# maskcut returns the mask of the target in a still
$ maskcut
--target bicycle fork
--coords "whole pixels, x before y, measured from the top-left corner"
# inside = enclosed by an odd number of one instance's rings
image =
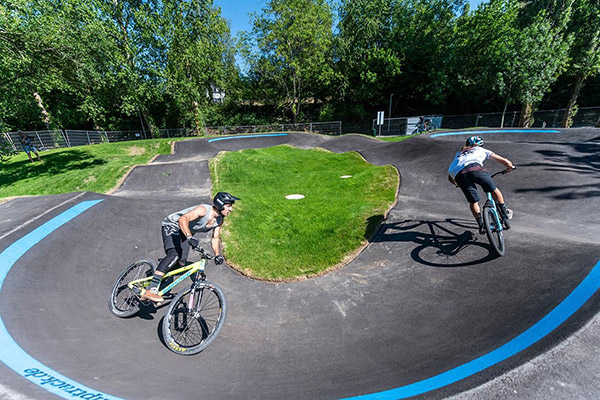
[[[190,291],[190,295],[188,300],[187,309],[188,313],[191,314],[197,312],[197,308],[200,304],[202,300],[203,292],[203,290],[201,290],[197,289],[197,285],[193,285],[193,286]],[[194,301],[197,296],[198,298],[197,303]],[[196,304],[196,307],[193,305]]]
[[[484,211],[486,208],[490,208],[493,212],[494,217],[494,221],[499,232],[503,230],[503,225],[501,221],[500,222],[500,217],[495,203],[491,195],[491,193],[486,193],[487,197],[487,201],[484,205]]]

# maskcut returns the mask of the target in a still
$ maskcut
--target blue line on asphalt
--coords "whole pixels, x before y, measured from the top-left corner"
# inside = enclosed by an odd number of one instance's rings
[[[229,136],[231,137],[217,138],[208,140],[208,143],[209,142],[234,139],[243,138],[265,137],[283,136],[287,136],[287,134],[285,133],[280,133],[276,134],[265,134],[247,135]]]
[[[440,374],[415,383],[386,391],[354,397],[353,399],[371,400],[392,399],[402,399],[422,394],[457,382],[507,359],[531,346],[550,333],[570,317],[586,302],[592,297],[600,287],[600,261],[598,261],[586,278],[554,309],[539,321],[517,337],[496,349],[478,358]]]
[[[558,130],[536,129],[509,129],[505,130],[491,130],[469,131],[450,132],[444,133],[432,134],[429,136],[433,138],[436,137],[442,136],[465,135],[479,134],[494,133],[562,133]]]
[[[85,398],[118,400],[119,398],[102,393],[76,382],[34,359],[28,354],[16,343],[7,330],[2,318],[0,316],[0,356],[0,360],[18,374],[48,391],[60,397],[67,399],[89,395]],[[0,253],[0,291],[8,273],[17,260],[36,244],[64,224],[68,222],[91,207],[103,200],[93,200],[80,203],[50,220],[12,244]]]

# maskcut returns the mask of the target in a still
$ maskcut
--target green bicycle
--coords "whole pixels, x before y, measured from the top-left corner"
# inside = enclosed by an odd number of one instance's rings
[[[227,311],[227,304],[223,291],[215,284],[207,281],[204,271],[206,264],[212,257],[201,248],[192,248],[202,256],[199,261],[167,273],[162,280],[159,293],[168,299],[172,299],[167,312],[162,321],[161,326],[163,337],[168,348],[175,353],[183,355],[193,355],[199,353],[212,343],[220,331],[224,323]],[[109,308],[113,314],[120,318],[124,318],[132,316],[142,309],[154,305],[148,301],[142,301],[140,297],[150,283],[155,269],[154,262],[147,260],[140,260],[127,267],[117,279],[112,289],[109,301]],[[171,290],[189,276],[193,283],[174,296],[170,295]]]

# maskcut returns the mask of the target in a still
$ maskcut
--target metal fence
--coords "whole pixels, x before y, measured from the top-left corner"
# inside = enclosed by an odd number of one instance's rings
[[[226,135],[244,133],[255,133],[279,131],[282,132],[299,132],[316,133],[330,135],[341,135],[342,131],[342,121],[334,121],[330,122],[313,122],[307,123],[285,124],[258,125],[236,126],[211,126],[205,127],[205,135]]]
[[[176,129],[160,129],[157,135],[151,135],[147,132],[141,131],[108,131],[76,130],[22,131],[32,139],[33,145],[40,150],[64,147],[70,147],[103,143],[136,140],[151,138],[192,137],[198,134],[188,129],[178,128]],[[305,132],[332,135],[340,135],[342,128],[341,120],[331,122],[320,122],[289,124],[258,125],[240,126],[225,126],[205,127],[204,135],[228,135],[242,133],[254,133],[278,131],[285,132]],[[23,151],[19,141],[19,137],[17,132],[2,133],[1,138],[8,142],[14,151],[19,152]]]
[[[426,115],[423,117],[431,119],[435,122],[438,128],[451,129],[459,129],[475,127],[502,127],[502,112],[486,113],[455,115]],[[401,118],[389,118],[385,119],[380,132],[375,119],[372,123],[372,129],[375,129],[377,135],[404,135],[413,133],[414,129],[414,124],[418,117],[405,117]],[[534,121],[532,127],[551,128],[558,128],[561,124],[565,109],[559,109],[555,110],[545,110],[535,111],[533,115]],[[573,118],[572,127],[600,127],[600,107],[588,107],[586,108],[579,108],[577,113]],[[505,113],[503,127],[517,127],[520,119],[520,112],[515,111]],[[374,132],[362,132],[371,134]]]

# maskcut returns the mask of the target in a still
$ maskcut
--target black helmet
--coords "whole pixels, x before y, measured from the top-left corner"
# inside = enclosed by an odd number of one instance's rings
[[[213,201],[213,205],[218,211],[222,211],[223,210],[225,205],[228,204],[234,204],[236,200],[241,200],[238,198],[233,196],[229,193],[225,192],[219,192],[214,196]]]

